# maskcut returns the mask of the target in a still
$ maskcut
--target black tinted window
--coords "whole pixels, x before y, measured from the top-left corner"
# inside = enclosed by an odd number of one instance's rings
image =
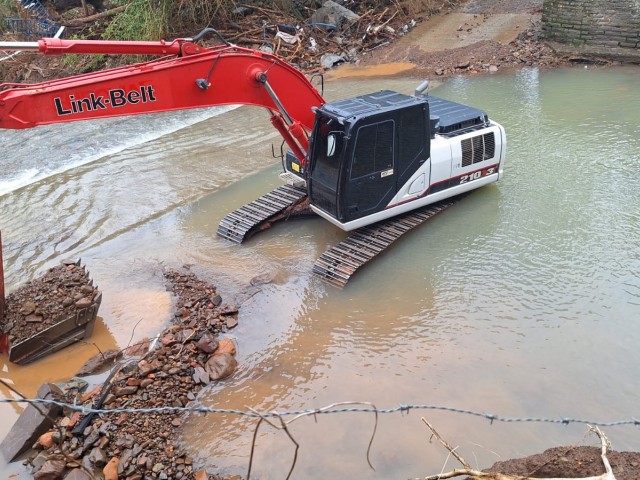
[[[393,168],[393,150],[394,124],[391,120],[380,123],[362,127],[358,130],[356,143],[350,177],[355,178],[376,173]]]

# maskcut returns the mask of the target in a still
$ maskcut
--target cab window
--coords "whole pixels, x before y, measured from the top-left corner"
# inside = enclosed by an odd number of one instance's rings
[[[350,175],[350,178],[353,179],[378,173],[393,168],[394,132],[394,123],[391,119],[380,123],[364,126],[358,129]]]

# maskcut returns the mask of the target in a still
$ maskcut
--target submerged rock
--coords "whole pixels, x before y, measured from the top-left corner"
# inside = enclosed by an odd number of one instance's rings
[[[207,372],[212,380],[221,380],[231,375],[235,370],[237,366],[237,362],[234,356],[229,353],[222,353],[220,354],[215,354],[210,357],[205,366]]]

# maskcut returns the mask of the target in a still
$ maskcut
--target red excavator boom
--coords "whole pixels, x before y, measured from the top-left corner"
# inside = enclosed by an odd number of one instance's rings
[[[0,42],[0,49],[25,49],[38,50],[46,55],[75,54],[129,54],[166,55],[157,60],[35,84],[0,83],[0,128],[21,129],[45,124],[232,104],[244,104],[266,107],[270,112],[272,121],[300,162],[304,165],[308,143],[308,133],[313,127],[315,115],[311,108],[321,106],[326,102],[302,73],[275,56],[254,50],[228,45],[205,48],[197,45],[190,39],[178,39],[171,42],[88,41],[46,38],[36,42]]]

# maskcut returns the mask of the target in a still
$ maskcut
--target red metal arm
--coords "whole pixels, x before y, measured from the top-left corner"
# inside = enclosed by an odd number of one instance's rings
[[[150,55],[178,55],[182,53],[183,46],[189,46],[191,51],[186,54],[199,53],[202,49],[185,39],[177,39],[169,43],[162,40],[157,42],[149,41],[113,41],[91,40],[67,40],[56,38],[43,38],[38,41],[38,50],[42,53],[46,55],[81,54],[127,54]]]
[[[158,54],[167,52],[174,55],[149,62],[34,84],[0,84],[0,128],[19,129],[54,123],[230,104],[245,104],[265,107],[272,112],[272,120],[300,161],[304,162],[304,153],[309,147],[304,129],[311,131],[315,117],[312,108],[324,105],[324,99],[301,72],[275,56],[250,49],[224,46],[201,48],[185,40],[176,40],[172,42],[130,42],[66,41],[54,39],[44,39],[37,43],[40,50],[48,54],[73,53],[124,53]]]

